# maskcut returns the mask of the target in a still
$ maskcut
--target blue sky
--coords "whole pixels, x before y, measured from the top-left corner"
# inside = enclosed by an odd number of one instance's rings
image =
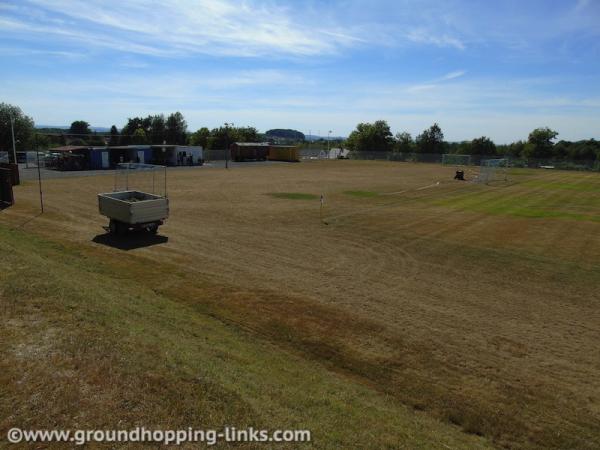
[[[600,138],[600,0],[459,1],[401,0],[244,1],[210,0],[113,1],[107,0],[1,0],[0,5],[0,100],[18,105],[39,124],[63,125],[82,118],[95,126],[123,126],[129,116],[182,111],[192,131],[202,126],[214,127],[225,122],[255,126],[262,131],[280,127],[345,136],[360,122],[387,119],[394,132],[409,131],[414,135],[438,121],[448,140],[466,140],[486,134],[499,143],[522,139],[535,127],[551,126],[565,139]]]

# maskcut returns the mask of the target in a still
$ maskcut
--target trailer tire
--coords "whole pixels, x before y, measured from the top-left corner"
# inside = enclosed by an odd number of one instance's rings
[[[110,233],[117,236],[121,236],[127,232],[128,228],[125,224],[119,221],[114,219],[110,219],[109,227]]]
[[[147,227],[147,231],[151,234],[156,235],[158,231],[159,225],[157,224],[152,224]]]
[[[109,226],[109,232],[114,235],[115,235],[119,234],[119,230],[118,221],[114,220],[115,219],[110,219]]]

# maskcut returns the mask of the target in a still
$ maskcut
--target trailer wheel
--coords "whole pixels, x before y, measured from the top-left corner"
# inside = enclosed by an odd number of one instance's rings
[[[159,226],[158,224],[152,224],[147,227],[147,230],[149,233],[154,235],[157,234],[157,233]]]
[[[120,235],[118,236],[125,234],[127,230],[127,226],[123,223],[119,221],[114,219],[110,219],[109,228],[111,234],[116,235]]]
[[[110,219],[109,226],[109,230],[111,234],[115,235],[119,234],[119,228],[118,223],[116,220],[112,219]]]

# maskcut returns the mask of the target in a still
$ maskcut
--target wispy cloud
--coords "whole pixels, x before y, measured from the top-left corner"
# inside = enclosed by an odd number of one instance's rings
[[[459,70],[457,71],[450,72],[439,78],[439,81],[445,81],[455,79],[464,76],[467,72],[463,70]]]
[[[408,32],[406,36],[411,42],[426,44],[432,44],[441,47],[453,47],[460,50],[465,50],[466,46],[464,42],[457,37],[446,34],[440,34],[430,29],[418,28]]]
[[[87,57],[83,52],[62,50],[35,49],[24,47],[0,47],[0,55],[5,56],[17,57],[28,56],[26,57],[35,56],[45,56],[62,58],[70,60],[77,60],[86,59]]]
[[[204,54],[238,56],[256,56],[270,54],[305,55],[331,54],[345,47],[365,41],[340,27],[305,27],[285,8],[273,4],[268,7],[246,1],[241,3],[230,0],[210,0],[184,1],[179,0],[114,2],[95,0],[26,0],[21,8],[22,14],[11,19],[0,16],[3,27],[43,36],[53,35],[62,39],[83,42],[91,46],[111,47],[117,50],[151,55],[176,56],[194,54]],[[51,14],[62,20],[62,24],[51,23],[44,19],[44,13]]]
[[[437,88],[439,84],[459,78],[465,75],[467,71],[461,70],[453,71],[448,73],[429,82],[424,83],[420,83],[413,85],[411,85],[405,88],[406,92],[410,93],[414,93],[433,90]]]

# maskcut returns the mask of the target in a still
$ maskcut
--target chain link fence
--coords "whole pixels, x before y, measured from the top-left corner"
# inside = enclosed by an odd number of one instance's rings
[[[228,159],[231,159],[229,150],[221,149],[212,149],[208,150],[203,150],[204,160],[205,162],[218,161],[224,161]]]
[[[566,160],[513,157],[509,155],[471,155],[470,160],[466,165],[471,166],[480,166],[483,161],[492,158],[504,158],[508,159],[508,166],[514,168],[539,168],[563,170],[600,171],[600,159],[592,160]],[[351,152],[347,152],[343,157],[355,160],[371,160],[443,164],[444,160],[444,154],[415,153],[389,152],[370,151],[366,152]],[[301,155],[303,159],[335,159],[339,157],[339,153],[334,154],[333,149],[328,153],[322,150],[310,151],[303,148]]]
[[[314,149],[307,148],[303,148],[299,150],[300,159],[346,159],[350,151],[340,148],[322,149],[318,148]]]

